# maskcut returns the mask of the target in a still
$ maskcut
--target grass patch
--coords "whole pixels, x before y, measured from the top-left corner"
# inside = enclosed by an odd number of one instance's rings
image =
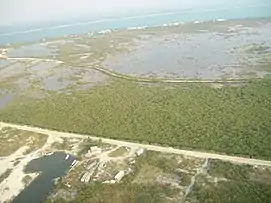
[[[109,154],[110,157],[116,157],[125,156],[123,155],[127,154],[127,149],[125,147],[121,147],[117,149]]]
[[[89,152],[87,151],[89,151],[91,147],[98,146],[96,147],[102,148],[108,146],[108,145],[104,143],[103,144],[101,140],[95,141],[94,141],[90,139],[86,139],[88,140],[83,140],[85,141],[81,143],[79,147],[79,150],[78,155],[80,156],[85,154]]]
[[[7,178],[8,178],[12,171],[12,169],[7,169],[4,173],[0,175],[0,183],[6,179]]]
[[[253,171],[258,174],[262,172],[259,170],[253,169],[253,167],[244,165],[237,165],[222,161],[212,160],[210,166],[208,173],[213,177],[226,178],[226,181],[222,181],[217,183],[210,182],[206,179],[202,181],[197,180],[193,189],[188,198],[188,202],[196,202],[217,203],[215,202],[226,203],[232,202],[237,203],[270,203],[271,197],[271,184],[266,182],[266,183],[251,180],[248,175]]]
[[[28,175],[26,175],[22,180],[22,181],[25,185],[26,186],[30,184],[32,180],[32,177]]]
[[[13,153],[23,146],[27,146],[29,147],[24,154],[27,154],[32,152],[40,148],[46,143],[47,139],[48,136],[32,132],[19,130],[11,128],[3,128],[0,132],[0,157],[3,156],[7,156]]]
[[[99,183],[92,183],[87,186],[80,189],[79,193],[74,200],[70,202],[75,203],[95,203],[99,202],[104,203],[128,203],[126,202],[133,203],[163,203],[168,202],[165,197],[170,196],[177,195],[177,191],[169,187],[163,188],[157,185],[146,185],[128,184],[126,183],[110,185]],[[64,200],[60,200],[56,202],[65,202]]]
[[[55,142],[52,144],[52,148],[59,150],[71,150],[72,148],[72,142],[70,142],[68,138],[63,138],[62,142]]]
[[[169,202],[174,203],[180,202],[182,187],[178,187],[179,177],[175,175],[172,167],[171,170],[165,170],[161,164],[162,160],[163,160],[169,163],[169,160],[175,161],[174,156],[167,154],[152,152],[147,151],[144,155],[137,157],[134,164],[125,166],[123,164],[118,170],[115,163],[108,163],[107,166],[106,173],[115,174],[119,171],[127,167],[131,168],[133,172],[125,176],[120,183],[112,184],[105,184],[98,181],[87,184],[83,184],[77,183],[79,177],[81,177],[83,167],[79,165],[73,172],[72,176],[69,172],[68,178],[64,178],[73,186],[68,191],[77,191],[77,194],[72,202],[87,202],[122,203],[126,202],[150,203],[154,202],[163,203]],[[68,188],[60,184],[55,187],[55,193],[62,189],[66,189]],[[67,202],[63,200],[49,198],[48,202]],[[190,166],[190,167],[195,169],[196,165]],[[184,186],[182,181],[179,186]],[[176,170],[179,166],[174,165]]]
[[[135,166],[136,170],[134,182],[141,183],[155,183],[153,182],[160,183],[159,177],[163,177],[173,182],[177,182],[183,186],[187,186],[190,182],[191,178],[195,172],[197,168],[203,164],[201,159],[196,158],[192,160],[179,155],[175,155],[159,153],[155,152],[148,151],[136,159]]]
[[[252,167],[251,166],[243,165],[239,165],[233,164],[229,162],[222,162],[218,160],[212,160],[211,163],[210,170],[208,171],[211,176],[218,177],[226,178],[228,180],[244,181],[249,179],[249,173],[253,172],[252,171]]]
[[[115,80],[111,83],[86,90],[72,92],[71,95],[59,94],[54,94],[48,98],[29,101],[15,101],[0,112],[0,119],[8,122],[25,124],[70,132],[95,135],[102,137],[121,139],[184,148],[214,151],[231,154],[262,158],[271,159],[271,130],[270,126],[271,120],[271,78],[266,78],[261,80],[255,80],[245,86],[235,87],[227,87],[220,89],[215,89],[202,84],[175,85],[171,90],[167,84],[159,84],[150,86],[121,80]]]

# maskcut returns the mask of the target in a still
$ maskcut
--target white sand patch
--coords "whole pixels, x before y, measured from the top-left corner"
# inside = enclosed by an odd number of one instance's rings
[[[46,143],[43,147],[36,151],[26,155],[22,154],[29,148],[26,146],[24,146],[11,155],[6,157],[1,157],[0,160],[0,175],[4,173],[4,172],[9,169],[13,169],[10,175],[4,180],[0,183],[0,203],[8,202],[9,201],[18,195],[25,187],[26,186],[24,182],[23,183],[23,178],[27,175],[31,176],[32,182],[38,175],[38,173],[26,174],[24,173],[24,169],[30,161],[31,161],[40,157],[46,149],[50,148],[50,146],[55,142],[60,140],[51,135],[49,135]],[[20,159],[20,163],[18,165],[14,166],[14,162],[18,159]]]
[[[39,157],[37,153],[26,156],[18,165],[13,168],[12,172],[7,179],[0,183],[0,203],[3,203],[11,199],[16,196],[25,188],[25,184],[22,181],[26,174],[24,173],[24,169],[25,167],[30,161]],[[33,177],[37,174],[31,174],[31,177]]]
[[[23,153],[30,147],[24,146],[22,147],[15,152],[9,156],[5,157],[1,157],[0,162],[0,175],[1,175],[8,169],[13,168],[13,163],[11,162],[14,162],[17,158],[21,158],[23,155]]]

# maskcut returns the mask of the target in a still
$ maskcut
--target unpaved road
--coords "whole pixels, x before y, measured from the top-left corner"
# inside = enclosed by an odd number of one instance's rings
[[[89,67],[96,70],[100,72],[113,77],[132,81],[136,82],[153,83],[170,83],[174,84],[193,83],[208,83],[206,84],[213,83],[218,83],[222,84],[229,83],[246,83],[249,81],[246,79],[230,79],[226,80],[220,79],[211,80],[205,79],[164,79],[155,80],[146,78],[135,77],[118,73],[112,71],[104,68],[96,67]],[[54,59],[33,58],[27,57],[23,58],[21,57],[9,57],[5,59],[12,60],[18,60],[16,61],[25,60],[29,60],[44,61],[55,62],[60,64],[64,64],[65,63],[71,66],[85,68],[85,66],[81,66],[77,64],[70,63],[66,63],[66,62]]]
[[[112,139],[107,139],[103,138],[77,134],[71,133],[67,133],[43,129],[35,127],[18,125],[14,124],[10,124],[1,122],[0,125],[0,129],[3,127],[9,127],[16,128],[20,130],[30,131],[43,134],[59,137],[66,138],[75,138],[84,139],[89,138],[95,141],[101,140],[103,142],[109,144],[134,148],[142,148],[147,150],[160,152],[176,154],[196,157],[206,159],[218,159],[224,161],[228,161],[230,162],[243,164],[254,165],[271,166],[271,161],[255,159],[246,158],[242,157],[231,156],[204,152],[176,149],[169,147],[165,147],[150,145],[135,143],[125,141],[121,141]]]
[[[53,59],[41,58],[25,57],[10,57],[5,59],[9,60],[13,61],[12,60],[19,61],[23,60],[21,61],[27,60],[38,61],[42,61],[55,62],[61,64],[65,63],[65,62]]]

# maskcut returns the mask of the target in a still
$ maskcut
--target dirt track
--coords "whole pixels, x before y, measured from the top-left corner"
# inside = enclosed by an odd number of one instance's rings
[[[61,137],[70,138],[80,138],[82,139],[89,138],[93,140],[100,140],[105,143],[114,145],[125,146],[135,148],[141,148],[153,151],[168,153],[184,155],[197,157],[199,158],[203,158],[218,159],[223,161],[227,161],[236,163],[252,165],[256,165],[271,166],[271,161],[254,159],[232,156],[218,154],[210,153],[195,151],[184,150],[171,148],[172,147],[165,147],[150,145],[136,143],[111,139],[107,139],[103,138],[77,134],[70,133],[66,133],[33,127],[17,125],[13,124],[4,123],[0,122],[0,128],[5,127],[9,127],[16,128],[22,130],[31,131],[39,133],[44,134]]]
[[[246,79],[225,79],[227,80],[221,79],[212,80],[204,79],[152,79],[136,77],[131,76],[118,73],[104,68],[98,67],[89,67],[112,77],[128,80],[136,82],[153,83],[169,83],[173,84],[194,83],[207,83],[205,84],[218,83],[222,84],[229,83],[245,83],[250,82]],[[9,60],[14,60],[16,61],[25,60],[46,61],[55,62],[59,64],[65,64],[65,63],[71,66],[78,67],[86,68],[86,66],[84,66],[72,63],[67,63],[63,61],[52,59],[32,58],[33,57],[24,58],[16,57],[6,58]]]

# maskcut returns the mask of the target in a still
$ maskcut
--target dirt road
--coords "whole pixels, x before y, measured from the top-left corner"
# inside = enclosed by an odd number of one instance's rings
[[[228,80],[220,79],[213,80],[203,79],[161,79],[163,78],[157,79],[152,79],[137,77],[122,74],[106,69],[99,67],[89,67],[107,75],[117,78],[128,80],[136,82],[153,83],[170,83],[174,84],[193,83],[204,83],[208,84],[215,83],[219,84],[232,83],[245,83],[250,82],[246,79],[226,79]],[[65,63],[71,66],[78,67],[86,68],[86,66],[84,66],[72,63],[66,63],[66,62],[54,59],[50,59],[22,57],[9,57],[6,59],[10,60],[14,60],[16,61],[25,60],[44,61],[55,62],[59,64],[63,64]]]
[[[142,148],[147,150],[160,152],[176,154],[183,155],[198,157],[198,158],[217,159],[224,161],[228,161],[230,162],[243,164],[254,165],[270,166],[271,168],[271,161],[255,159],[246,158],[242,157],[231,156],[204,152],[176,149],[169,147],[165,147],[150,145],[136,143],[111,139],[107,139],[103,138],[77,134],[71,133],[67,133],[43,129],[35,127],[18,125],[5,123],[1,122],[0,125],[0,129],[3,127],[9,127],[16,128],[22,130],[30,131],[43,134],[60,137],[71,138],[77,138],[84,139],[89,138],[95,141],[101,140],[103,142],[109,144],[121,146],[125,146],[135,148]]]

